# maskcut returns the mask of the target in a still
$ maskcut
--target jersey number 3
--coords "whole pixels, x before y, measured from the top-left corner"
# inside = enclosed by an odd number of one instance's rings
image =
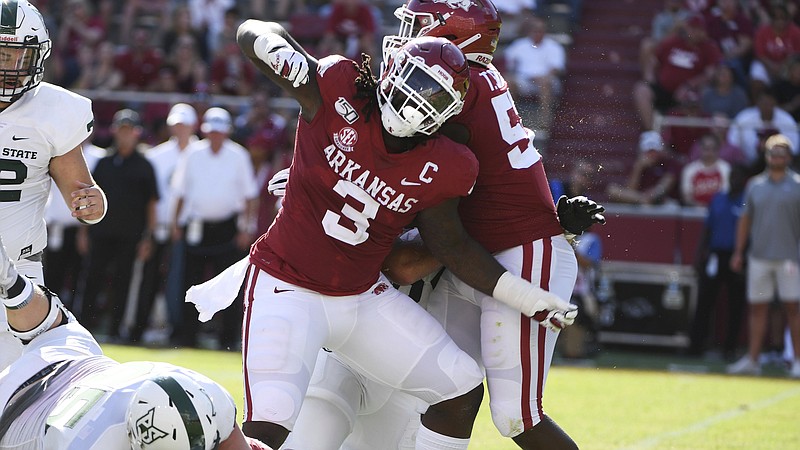
[[[20,160],[0,159],[0,202],[13,202],[20,201],[22,191],[18,189],[6,189],[6,186],[10,186],[21,185],[27,177],[28,167]]]
[[[369,220],[375,218],[379,209],[379,203],[353,183],[340,179],[332,189],[343,198],[351,197],[362,204],[363,208],[359,210],[348,204],[344,204],[341,214],[328,210],[322,220],[322,224],[326,234],[340,241],[354,246],[365,242],[369,236],[367,230],[369,226]],[[343,215],[353,222],[354,229],[343,226],[339,222]]]

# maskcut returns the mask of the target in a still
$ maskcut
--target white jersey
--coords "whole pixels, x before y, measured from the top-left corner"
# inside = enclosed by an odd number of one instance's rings
[[[208,378],[188,369],[165,363],[143,362],[119,363],[104,356],[91,335],[79,324],[73,322],[42,334],[46,339],[39,342],[35,339],[25,354],[11,369],[21,369],[26,375],[35,369],[34,373],[54,360],[72,361],[64,371],[55,375],[43,395],[17,415],[6,433],[0,440],[0,448],[12,448],[16,450],[117,450],[130,449],[126,426],[128,406],[138,387],[153,377],[179,373],[187,375],[200,385],[213,400],[220,439],[227,439],[234,429],[236,410],[234,401],[224,388]],[[13,392],[26,377],[2,378],[2,390]],[[6,405],[7,396],[0,404]]]
[[[14,260],[20,260],[43,250],[46,244],[45,207],[49,194],[51,182],[49,167],[51,159],[65,154],[79,145],[89,136],[93,126],[93,116],[90,100],[54,85],[42,82],[37,88],[28,92],[0,113],[0,231],[9,256]]]

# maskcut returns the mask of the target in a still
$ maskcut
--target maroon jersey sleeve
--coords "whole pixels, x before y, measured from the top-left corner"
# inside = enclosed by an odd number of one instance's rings
[[[541,158],[523,124],[516,109],[505,80],[495,68],[482,68],[472,67],[470,87],[462,114],[451,120],[466,127],[470,133],[469,147],[478,159],[480,169],[475,187],[471,195],[461,201],[459,210],[464,226],[475,239],[492,252],[509,248],[538,239],[562,233]]]
[[[355,79],[359,74],[351,60],[335,57],[322,59],[316,76],[322,95],[322,103],[311,123],[299,119],[293,160],[283,206],[271,227],[251,248],[251,261],[263,270],[282,280],[328,295],[349,295],[363,292],[377,281],[382,263],[399,233],[413,221],[419,211],[449,198],[467,195],[475,182],[478,169],[477,160],[468,148],[443,137],[431,138],[411,150],[397,154],[388,152],[384,143],[379,112],[365,113],[369,100],[355,97]]]

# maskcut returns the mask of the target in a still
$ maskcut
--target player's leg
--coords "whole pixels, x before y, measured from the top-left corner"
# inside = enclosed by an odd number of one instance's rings
[[[365,414],[358,415],[353,426],[353,430],[342,446],[340,450],[368,450],[381,449],[414,450],[416,436],[421,425],[420,416],[426,412],[428,405],[417,398],[405,392],[388,388],[380,384],[389,395],[379,409]],[[374,394],[377,389],[370,387],[369,379],[366,388],[367,395]]]
[[[283,282],[259,270],[252,270],[245,286],[245,304],[243,342],[242,348],[244,375],[244,419],[242,429],[246,435],[257,439],[274,448],[279,448],[293,427],[299,414],[319,350],[325,343],[329,333],[328,320],[337,321],[336,317],[327,317],[324,308],[325,299],[321,295]]]
[[[20,340],[9,332],[8,327],[8,322],[5,308],[0,308],[0,370],[8,366],[22,354],[23,346]],[[43,269],[41,261],[32,261],[24,259],[12,264],[14,264],[18,273],[25,276],[29,279],[36,283],[43,283]],[[4,252],[0,258],[8,259]],[[4,263],[0,260],[0,267]]]
[[[379,294],[364,294],[359,306],[358,320],[343,341],[334,349],[346,363],[369,378],[411,393],[431,405],[421,420],[423,425],[417,436],[417,448],[466,448],[474,420],[482,398],[482,373],[474,360],[456,346],[437,321],[411,299],[392,288],[386,282],[369,291]]]
[[[798,263],[794,261],[788,260],[782,262],[777,274],[776,273],[777,289],[786,314],[787,323],[793,351],[794,352],[790,375],[794,377],[800,376],[796,367],[800,367],[800,280]]]
[[[481,332],[483,359],[486,370],[492,416],[495,424],[502,435],[512,438],[522,448],[572,449],[577,447],[570,437],[543,413],[542,402],[544,389],[558,334],[541,326],[537,322],[486,296],[482,302]],[[566,300],[570,298],[577,274],[577,264],[573,249],[561,235],[536,241],[497,254],[498,260],[513,273],[517,274]]]
[[[369,379],[358,373],[331,353],[321,351],[305,400],[296,424],[284,445],[285,448],[361,450],[388,449],[413,449],[417,431],[420,425],[420,416],[429,406],[418,398]],[[398,289],[422,305],[427,304],[430,294],[440,277],[438,272],[410,286],[403,286]],[[472,333],[478,328],[480,309],[475,307],[474,326],[470,328]],[[465,308],[450,308],[442,307],[443,311],[463,311]],[[480,356],[477,351],[474,357]]]
[[[328,351],[320,350],[308,390],[296,422],[283,447],[287,449],[320,450],[338,450],[351,432],[358,411],[362,403],[364,388],[364,378],[356,373],[348,366],[338,360]]]

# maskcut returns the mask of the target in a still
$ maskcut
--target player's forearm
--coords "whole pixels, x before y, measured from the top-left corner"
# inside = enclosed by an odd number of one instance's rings
[[[433,255],[458,278],[479,291],[491,296],[500,277],[506,270],[502,265],[471,237],[467,235],[459,239],[448,242],[442,242],[429,246]]]
[[[384,261],[382,271],[391,281],[400,285],[409,285],[440,269],[442,265],[440,261],[434,257],[421,240],[416,241],[397,241],[394,246],[391,252]]]

